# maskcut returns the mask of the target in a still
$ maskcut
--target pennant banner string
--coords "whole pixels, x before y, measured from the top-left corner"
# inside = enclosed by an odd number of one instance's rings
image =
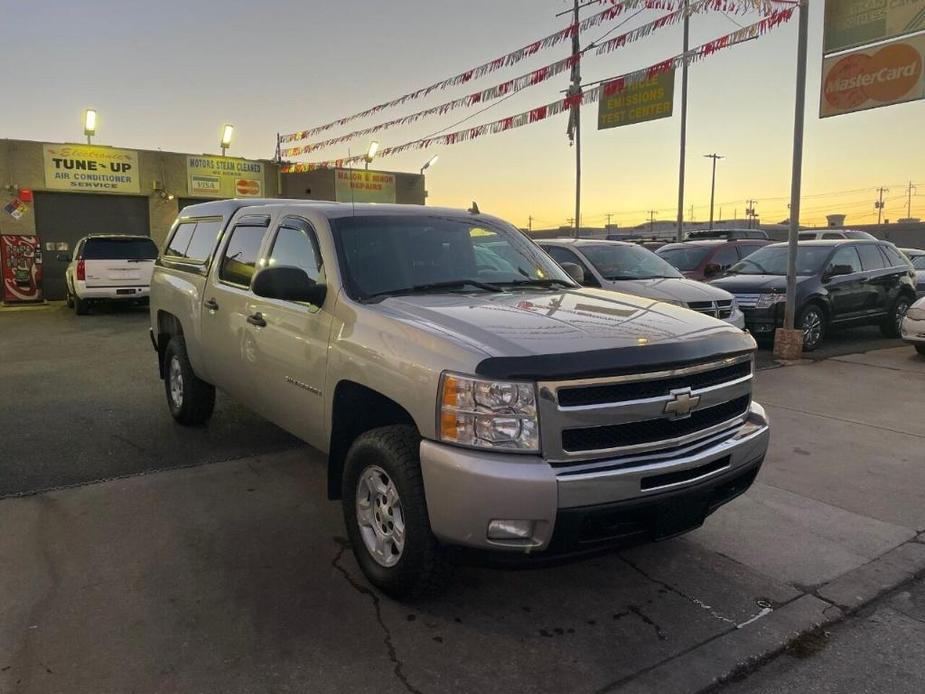
[[[484,135],[500,133],[544,120],[549,117],[568,111],[577,104],[589,104],[619,92],[630,86],[681,66],[686,62],[690,64],[700,61],[724,49],[743,41],[761,36],[792,19],[794,6],[786,9],[775,11],[760,21],[696,47],[685,54],[680,54],[645,68],[612,78],[591,90],[569,96],[519,114],[488,123],[441,135],[419,139],[400,145],[383,148],[379,156],[389,156],[412,150],[424,149],[436,145],[450,145],[475,139]],[[364,161],[364,156],[360,155],[336,160],[311,163],[292,163],[281,167],[281,173],[295,173],[348,165]]]
[[[362,111],[316,127],[280,136],[280,142],[285,143],[303,140],[330,129],[373,114],[385,109],[427,96],[436,91],[463,84],[519,62],[543,50],[549,49],[570,38],[576,32],[576,24],[571,24],[562,29],[515,51],[440,81]],[[579,32],[598,26],[619,16],[625,9],[642,6],[649,9],[672,10],[677,8],[678,0],[610,0],[613,4],[606,9],[582,20],[577,26]],[[757,0],[749,0],[750,5]]]
[[[572,68],[577,59],[571,55],[565,58],[515,78],[482,90],[405,116],[311,144],[280,149],[281,157],[295,157],[349,141],[358,137],[364,137],[393,127],[407,125],[433,115],[442,115],[458,108],[471,106],[509,95],[542,83]],[[676,24],[683,19],[684,13],[683,7],[599,45],[592,43],[580,52],[579,56],[595,48],[597,55],[609,53],[652,34],[656,30]],[[755,8],[751,2],[738,0],[700,0],[688,6],[688,15],[711,11],[735,12],[741,14]]]

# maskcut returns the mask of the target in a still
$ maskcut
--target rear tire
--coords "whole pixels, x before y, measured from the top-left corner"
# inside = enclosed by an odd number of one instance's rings
[[[345,524],[355,557],[367,579],[383,592],[395,598],[405,598],[439,591],[445,581],[447,565],[445,553],[431,531],[426,503],[419,455],[420,437],[415,429],[409,426],[388,426],[365,432],[356,439],[347,453],[343,475],[342,502]]]
[[[901,324],[906,312],[912,303],[906,296],[899,297],[889,313],[888,317],[883,320],[880,325],[880,329],[883,336],[893,338],[901,336]]]
[[[73,305],[76,315],[87,315],[89,312],[89,305],[88,301],[81,299],[76,295],[74,295],[73,300]]]
[[[69,289],[68,290],[66,286],[66,304],[67,308],[74,308],[74,299]]]
[[[925,344],[916,344],[915,347],[916,350],[920,355],[925,356]]]
[[[186,425],[202,425],[211,417],[214,408],[215,396],[215,387],[195,376],[185,348],[185,340],[177,335],[171,339],[164,353],[164,379],[167,402],[170,413],[177,422]]]
[[[818,304],[810,303],[801,310],[795,325],[803,331],[804,338],[803,351],[810,352],[818,348],[822,343],[824,339],[826,331],[826,318],[825,313]]]

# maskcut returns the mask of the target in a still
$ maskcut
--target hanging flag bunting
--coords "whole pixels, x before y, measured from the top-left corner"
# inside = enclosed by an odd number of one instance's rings
[[[775,11],[760,21],[696,47],[685,54],[680,54],[645,68],[612,78],[599,86],[580,94],[572,95],[516,115],[450,133],[428,137],[380,150],[378,156],[384,157],[412,150],[422,149],[437,145],[450,145],[475,139],[485,135],[496,134],[541,121],[569,110],[577,103],[584,104],[596,103],[602,96],[611,96],[631,85],[677,68],[685,63],[692,64],[743,41],[761,36],[790,20],[796,8],[792,7]],[[365,156],[360,155],[331,161],[310,163],[295,163],[282,166],[281,173],[297,173],[332,167],[341,167],[362,162]]]
[[[280,136],[280,142],[285,143],[300,141],[349,122],[372,115],[388,108],[396,106],[427,96],[436,91],[460,85],[482,77],[503,68],[511,66],[543,50],[549,49],[570,38],[576,31],[576,25],[572,24],[546,37],[517,50],[448,78],[365,110],[316,127]],[[612,6],[581,21],[577,26],[577,31],[584,31],[616,18],[626,9],[639,7],[662,10],[675,10],[679,4],[679,0],[613,0]],[[736,0],[753,4],[756,0]],[[733,0],[726,0],[732,4]]]
[[[295,157],[349,141],[359,137],[365,137],[390,128],[407,125],[433,115],[441,115],[461,107],[467,107],[516,93],[526,88],[540,84],[572,68],[576,57],[570,56],[515,78],[482,90],[408,115],[326,140],[279,150],[281,157]],[[579,56],[595,48],[597,55],[611,52],[650,35],[657,30],[677,23],[683,19],[683,7],[599,45],[591,44],[580,52]],[[723,11],[729,13],[743,14],[755,9],[755,0],[700,0],[688,6],[689,15],[710,11]]]

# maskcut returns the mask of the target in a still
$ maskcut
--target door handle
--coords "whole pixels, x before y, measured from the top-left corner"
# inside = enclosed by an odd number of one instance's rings
[[[860,278],[859,279],[859,283],[864,284],[869,282],[870,278],[866,277],[862,277]]]
[[[218,304],[214,298],[210,298],[208,301],[204,302],[204,306],[211,311],[216,311],[220,308]]]
[[[267,323],[260,312],[256,312],[246,318],[248,323],[257,327],[266,327]]]

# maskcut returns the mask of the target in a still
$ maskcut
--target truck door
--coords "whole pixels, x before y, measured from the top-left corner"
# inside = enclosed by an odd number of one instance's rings
[[[256,397],[261,410],[270,420],[310,443],[319,445],[324,435],[324,394],[327,351],[332,318],[326,309],[305,303],[252,296],[248,308],[251,316],[259,315],[264,326],[252,328],[255,350]],[[319,283],[325,283],[325,270],[315,231],[307,220],[291,216],[283,219],[272,235],[264,263],[268,266],[293,266],[303,269],[311,279]],[[328,296],[325,303],[332,304],[335,297]]]
[[[245,216],[235,223],[221,245],[204,291],[201,318],[203,354],[214,384],[245,404],[252,404],[255,378],[254,373],[256,358],[253,324],[248,323],[251,279],[255,273],[262,243],[269,224],[269,216]]]

